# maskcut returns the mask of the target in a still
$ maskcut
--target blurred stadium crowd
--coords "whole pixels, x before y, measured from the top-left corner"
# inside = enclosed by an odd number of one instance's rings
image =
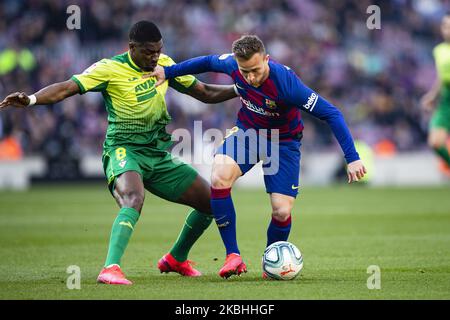
[[[128,30],[132,23],[143,19],[152,20],[161,28],[164,40],[164,52],[177,61],[200,55],[230,53],[232,41],[245,33],[254,33],[260,36],[272,58],[293,68],[306,84],[339,107],[344,114],[355,138],[361,139],[376,149],[411,150],[425,148],[428,115],[422,113],[419,104],[420,96],[430,87],[435,75],[431,50],[440,40],[439,23],[450,2],[433,0],[403,0],[381,1],[359,0],[338,1],[330,0],[190,0],[135,0],[131,1],[83,0],[72,1],[54,0],[1,0],[0,8],[0,99],[12,92],[23,91],[30,94],[51,83],[67,80],[71,75],[80,73],[97,60],[127,51]],[[0,114],[0,138],[13,150],[17,151],[17,156],[38,154],[53,157],[68,155],[100,154],[107,123],[106,114],[100,94],[90,93],[82,96],[77,96],[50,107],[36,106],[29,110],[8,109]],[[179,128],[192,129],[194,120],[203,120],[203,129],[218,128],[224,131],[233,126],[239,103],[237,99],[217,105],[205,105],[170,89],[167,98],[168,108],[173,118],[169,131]],[[326,125],[305,115],[305,135],[304,148],[311,150],[336,148],[335,141]],[[375,3],[381,7],[381,30],[370,30],[366,27],[367,7]],[[66,10],[70,4],[77,4],[81,9],[81,30],[68,30],[65,23],[69,15]],[[216,83],[231,83],[225,75],[208,74],[199,76],[200,80]]]

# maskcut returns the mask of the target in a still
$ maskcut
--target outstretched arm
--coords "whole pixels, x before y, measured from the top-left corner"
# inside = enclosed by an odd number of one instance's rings
[[[29,96],[22,92],[16,92],[9,95],[0,103],[0,109],[10,106],[21,108],[28,106],[32,102],[32,104],[45,105],[49,104],[53,104],[63,100],[66,98],[79,93],[79,88],[77,84],[72,80],[68,80],[63,82],[53,84],[46,87],[40,90],[33,95],[35,97]],[[34,100],[36,101],[30,101],[30,97]]]
[[[364,177],[364,176],[367,171],[356,150],[352,136],[341,111],[320,96],[318,96],[315,108],[309,111],[316,117],[327,122],[340,145],[344,153],[347,164],[348,183],[359,180]]]
[[[197,80],[196,84],[190,88],[186,93],[191,96],[205,103],[218,103],[234,98],[238,96],[234,85],[221,85],[207,84]]]
[[[233,59],[230,54],[226,54],[219,56],[217,55],[203,56],[192,58],[179,63],[168,66],[163,67],[158,65],[155,69],[149,76],[153,76],[157,78],[156,86],[158,86],[164,82],[165,80],[169,80],[180,76],[192,74],[198,74],[208,72],[215,72],[228,73],[229,62],[228,58]]]
[[[367,172],[355,148],[353,139],[351,135],[350,131],[340,110],[318,95],[318,100],[315,107],[311,112],[311,114],[320,119],[327,122],[340,145],[344,153],[347,164],[348,183],[361,179]]]
[[[291,74],[288,79],[288,89],[291,93],[289,97],[290,102],[295,105],[299,105],[301,109],[324,121],[326,121],[339,143],[344,153],[347,164],[348,183],[361,179],[367,172],[356,150],[352,136],[348,127],[340,110],[306,86],[305,86],[295,74]]]

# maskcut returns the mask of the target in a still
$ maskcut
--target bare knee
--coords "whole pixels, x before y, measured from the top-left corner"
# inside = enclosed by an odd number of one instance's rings
[[[216,189],[230,188],[241,174],[241,170],[235,161],[229,157],[224,155],[217,155],[214,160],[211,178],[211,186]]]
[[[447,132],[443,129],[436,129],[431,131],[429,136],[428,139],[428,144],[431,148],[436,149],[438,149],[446,146],[447,134]]]
[[[281,194],[277,194],[273,193],[272,195],[271,193],[272,214],[272,218],[273,218],[278,221],[283,222],[287,220],[291,215],[293,209],[295,198]]]
[[[115,184],[114,192],[114,196],[120,207],[126,207],[133,208],[140,213],[143,205],[145,193],[144,187],[141,176],[138,172],[132,171],[127,171],[119,176]]]
[[[124,207],[133,208],[140,213],[142,209],[144,201],[144,197],[145,197],[143,192],[135,190],[123,190],[119,192],[115,190],[115,195],[120,207]]]
[[[212,171],[211,180],[211,186],[216,189],[220,189],[229,188],[233,185],[234,180],[233,179],[233,175],[229,172],[222,170],[214,170]]]
[[[428,144],[430,148],[434,149],[438,149],[446,145],[444,144],[446,143],[442,143],[444,142],[437,140],[439,139],[434,139],[430,138],[429,140],[428,138]]]
[[[292,211],[292,207],[286,204],[287,205],[282,206],[278,206],[273,208],[272,213],[272,218],[273,218],[278,221],[283,222],[287,220],[291,215]]]

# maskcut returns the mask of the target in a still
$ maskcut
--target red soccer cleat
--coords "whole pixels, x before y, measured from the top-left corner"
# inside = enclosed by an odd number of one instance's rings
[[[247,272],[247,268],[240,255],[235,253],[230,253],[232,254],[227,255],[226,260],[222,268],[220,269],[219,273],[220,277],[228,279],[231,275],[239,275],[244,272]]]
[[[170,253],[165,254],[158,262],[157,266],[161,273],[165,273],[174,272],[181,274],[183,276],[192,277],[196,277],[201,276],[201,272],[193,268],[192,265],[194,264],[191,260],[186,260],[182,262],[177,261]]]
[[[103,268],[98,277],[97,280],[98,283],[110,284],[123,285],[130,285],[133,283],[132,282],[125,278],[125,276],[118,265],[112,265],[111,267],[107,267]]]
[[[450,166],[443,160],[439,159],[439,168],[440,172],[444,174],[447,178],[450,178]]]

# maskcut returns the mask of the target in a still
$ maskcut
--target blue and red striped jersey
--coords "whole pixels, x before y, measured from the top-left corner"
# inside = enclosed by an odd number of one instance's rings
[[[223,55],[213,55],[198,57],[164,68],[166,79],[171,79],[182,75],[209,72],[218,72],[227,74],[232,78],[239,93],[242,105],[238,113],[236,125],[245,130],[250,128],[259,129],[267,129],[269,134],[271,129],[279,129],[279,141],[287,141],[299,139],[304,128],[300,110],[307,112],[316,117],[327,122],[337,139],[345,155],[347,163],[360,159],[355,149],[353,139],[341,112],[330,103],[304,84],[292,69],[273,60],[269,60],[270,73],[268,77],[258,88],[248,84],[240,72],[233,54],[225,54]]]

